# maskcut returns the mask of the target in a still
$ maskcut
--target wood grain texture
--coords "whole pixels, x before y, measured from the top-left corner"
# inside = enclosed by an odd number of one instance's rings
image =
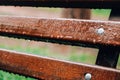
[[[8,6],[6,5],[19,6],[28,6],[43,7],[63,7],[76,8],[74,7],[79,8],[120,8],[119,4],[120,6],[120,1],[118,0],[0,0],[0,5],[4,5]]]
[[[75,63],[53,59],[37,56],[30,55],[16,52],[5,50],[0,49],[0,69],[10,71],[8,72],[12,72],[24,75],[33,77],[38,79],[53,80],[84,80],[84,75],[87,73],[91,73],[92,75],[92,80],[120,80],[120,70],[117,70],[103,67],[87,65],[78,63]]]
[[[40,40],[48,42],[53,42],[65,44],[75,45],[87,47],[96,47],[98,48],[102,46],[112,46],[117,48],[117,46],[119,51],[120,47],[120,22],[107,21],[103,21],[87,20],[81,20],[57,19],[46,19],[36,18],[18,17],[0,17],[0,35],[7,36],[9,36],[28,39]],[[101,34],[98,33],[98,30],[101,28],[105,29],[103,30],[105,31]]]

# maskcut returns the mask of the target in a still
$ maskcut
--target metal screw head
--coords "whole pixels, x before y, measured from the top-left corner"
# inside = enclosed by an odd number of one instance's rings
[[[85,80],[91,80],[92,76],[90,73],[86,73],[85,76]]]
[[[103,29],[105,28],[101,28],[97,29],[97,31],[98,34],[103,34],[105,30]]]

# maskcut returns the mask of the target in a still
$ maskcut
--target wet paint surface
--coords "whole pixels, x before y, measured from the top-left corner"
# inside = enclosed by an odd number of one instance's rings
[[[46,41],[46,38],[61,40],[64,40],[66,43],[70,41],[81,43],[85,46],[86,47],[90,44],[94,46],[101,45],[108,45],[118,47],[120,47],[120,22],[106,21],[97,21],[91,20],[93,21],[87,20],[76,20],[58,19],[43,19],[35,18],[17,17],[0,17],[0,30],[1,34],[3,32],[11,34],[21,35],[26,36],[33,36],[35,37],[45,39],[42,41]],[[105,30],[104,31],[102,34],[100,34],[96,31],[101,28]],[[84,45],[84,43],[88,43],[86,44]]]
[[[41,57],[30,55],[29,55],[22,53],[15,52],[6,50],[1,50],[0,48],[0,69],[7,70],[7,71],[16,73],[28,76],[34,77],[38,79],[49,80],[83,80],[85,79],[85,75],[86,73],[90,73],[92,77],[90,78],[93,80],[119,80],[120,78],[120,71],[118,70],[107,68],[96,66],[87,65],[78,63],[74,63],[65,61],[62,61],[54,59],[49,58]]]

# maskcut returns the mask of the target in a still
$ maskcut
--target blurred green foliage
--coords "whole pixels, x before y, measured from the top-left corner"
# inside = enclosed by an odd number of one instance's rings
[[[95,15],[104,15],[105,16],[110,15],[111,9],[92,9],[92,13]]]
[[[20,75],[7,72],[0,70],[0,80],[35,80],[35,79],[27,77],[21,76]]]

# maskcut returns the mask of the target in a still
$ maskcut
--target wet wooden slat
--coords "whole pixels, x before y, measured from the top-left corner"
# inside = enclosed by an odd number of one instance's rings
[[[107,21],[103,21],[87,20],[79,20],[55,19],[46,19],[36,18],[18,17],[0,17],[0,35],[6,36],[10,36],[20,38],[31,39],[35,40],[39,40],[59,43],[66,44],[82,46],[87,47],[99,47],[107,45],[116,47],[120,48],[120,22]],[[101,30],[103,31],[105,32],[101,33]]]
[[[28,6],[43,7],[68,7],[75,8],[73,7],[80,8],[78,7],[85,8],[120,8],[119,4],[120,6],[120,1],[118,0],[0,0],[0,5],[6,5],[21,6]]]
[[[30,76],[38,79],[53,80],[84,80],[84,76],[86,73],[90,73],[92,76],[92,80],[120,80],[120,70],[118,70],[107,68],[96,66],[87,65],[83,64],[70,62],[57,60],[56,59],[52,59],[48,58],[35,56],[21,53],[5,50],[0,49],[0,69],[20,74],[27,76]]]

